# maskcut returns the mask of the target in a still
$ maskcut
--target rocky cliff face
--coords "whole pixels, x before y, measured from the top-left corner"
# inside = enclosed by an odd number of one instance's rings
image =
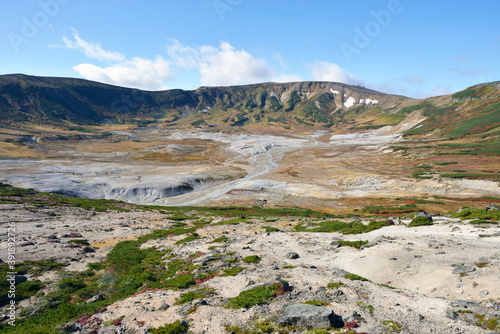
[[[70,122],[77,124],[92,124],[104,122],[130,121],[134,119],[165,119],[171,123],[190,116],[188,121],[202,124],[208,120],[221,121],[240,126],[250,121],[267,120],[282,116],[281,122],[286,123],[298,118],[295,122],[332,123],[332,113],[353,109],[390,108],[394,104],[399,105],[408,101],[408,98],[380,93],[361,87],[329,82],[269,83],[242,86],[222,87],[202,87],[193,91],[173,90],[157,92],[149,92],[106,85],[79,79],[55,78],[44,78],[21,75],[0,76],[0,122],[6,124],[21,122],[55,123]]]
[[[192,91],[174,90],[151,92],[107,85],[79,79],[36,77],[16,74],[0,76],[0,125],[17,127],[20,123],[31,124],[46,124],[67,126],[112,123],[135,123],[142,126],[152,123],[186,127],[272,127],[287,130],[328,129],[338,132],[351,130],[374,129],[399,123],[414,111],[420,111],[427,119],[418,130],[411,132],[418,135],[434,135],[456,137],[487,132],[500,125],[500,86],[498,82],[477,85],[451,95],[420,100],[377,92],[363,87],[331,82],[266,83],[240,86],[220,87],[202,87]]]

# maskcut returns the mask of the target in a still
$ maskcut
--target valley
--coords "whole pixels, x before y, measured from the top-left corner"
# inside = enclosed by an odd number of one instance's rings
[[[2,279],[15,269],[17,327],[8,327],[8,281],[0,283],[0,301],[3,313],[0,331],[7,333],[187,333],[202,334],[237,333],[493,333],[499,330],[500,204],[500,82],[484,83],[451,95],[419,100],[377,92],[363,87],[327,82],[273,83],[226,87],[202,87],[194,91],[175,90],[155,92],[140,91],[81,80],[10,75],[0,77],[0,218],[1,254],[9,253],[7,226],[16,226],[16,256],[11,268],[7,256],[0,257]]]

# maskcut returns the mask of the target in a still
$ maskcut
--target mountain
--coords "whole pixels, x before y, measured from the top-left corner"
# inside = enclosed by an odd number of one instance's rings
[[[141,125],[152,123],[174,126],[209,127],[241,127],[270,126],[292,129],[310,128],[351,130],[374,129],[387,125],[399,124],[411,112],[420,112],[427,118],[420,127],[410,131],[409,135],[434,134],[456,136],[491,131],[500,125],[500,83],[481,84],[451,95],[419,100],[396,95],[385,94],[362,87],[330,82],[266,83],[250,85],[223,87],[203,87],[190,91],[178,89],[154,92],[113,86],[80,79],[37,77],[20,74],[0,76],[0,125],[13,127],[22,124],[47,124],[59,126],[84,125],[93,125],[109,123],[135,123]]]

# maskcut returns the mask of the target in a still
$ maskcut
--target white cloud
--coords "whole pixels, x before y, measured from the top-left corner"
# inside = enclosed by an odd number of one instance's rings
[[[336,64],[323,61],[316,61],[314,64],[310,65],[311,71],[312,79],[316,81],[329,81],[355,85],[364,85],[364,81],[360,79],[349,73]]]
[[[272,81],[278,82],[295,81],[299,81],[302,79],[296,75],[280,74],[263,59],[256,58],[245,50],[238,50],[233,46],[226,42],[221,42],[218,47],[210,46],[203,46],[195,48],[183,45],[174,39],[172,43],[167,49],[168,54],[176,65],[187,69],[197,68],[201,76],[200,81],[203,86],[219,86],[258,83]]]
[[[125,56],[118,52],[105,51],[99,43],[91,43],[84,40],[79,36],[75,29],[72,29],[72,33],[74,40],[64,37],[63,41],[66,47],[70,49],[75,49],[79,51],[84,53],[87,57],[97,59],[101,61],[125,61]]]
[[[194,47],[184,45],[175,39],[171,39],[166,51],[169,57],[167,60],[160,56],[153,60],[136,57],[128,60],[122,53],[107,51],[98,43],[87,42],[79,36],[77,32],[73,29],[73,39],[62,38],[66,48],[75,49],[94,59],[113,63],[104,67],[90,63],[84,63],[74,66],[73,69],[86,79],[122,86],[151,90],[166,89],[164,82],[174,79],[173,69],[182,70],[196,70],[200,75],[200,84],[206,86],[214,86],[248,84],[273,81],[279,82],[302,81],[300,77],[291,74],[281,73],[271,66],[267,64],[266,60],[257,58],[243,49],[237,49],[226,42],[221,42],[219,46],[204,46]]]
[[[167,89],[163,82],[173,79],[173,76],[168,61],[159,56],[155,60],[151,60],[137,57],[109,67],[101,67],[91,64],[86,63],[77,65],[72,68],[82,76],[87,79],[121,86],[137,88],[148,90],[158,90]]]
[[[75,49],[81,52],[90,58],[113,63],[114,64],[103,67],[89,63],[84,63],[74,66],[73,69],[86,79],[125,87],[137,88],[147,90],[156,90],[167,89],[164,82],[173,79],[173,73],[167,60],[160,56],[153,60],[137,57],[130,59],[118,52],[113,52],[105,50],[100,44],[88,42],[81,38],[73,28],[73,41],[68,38],[63,38],[64,45],[70,49]]]

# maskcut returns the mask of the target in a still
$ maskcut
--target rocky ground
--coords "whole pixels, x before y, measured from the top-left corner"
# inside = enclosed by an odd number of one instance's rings
[[[198,267],[193,271],[218,273],[187,289],[142,290],[133,296],[114,303],[91,317],[67,324],[61,331],[68,333],[146,333],[148,328],[156,328],[177,320],[186,322],[191,333],[267,333],[304,333],[312,327],[349,326],[329,332],[346,332],[350,326],[360,333],[494,333],[494,323],[500,316],[500,226],[493,224],[480,226],[446,216],[436,215],[432,226],[406,227],[410,219],[403,219],[399,225],[387,226],[364,234],[344,235],[339,233],[297,232],[294,226],[318,223],[318,219],[290,217],[273,219],[251,218],[239,223],[223,224],[225,218],[213,217],[211,223],[196,230],[197,240],[179,243],[186,235],[169,236],[145,242],[141,248],[154,247],[160,250],[171,249],[167,262],[177,259],[189,260]],[[156,211],[104,212],[68,207],[29,207],[13,204],[1,204],[0,208],[1,240],[0,249],[4,262],[7,249],[7,224],[15,221],[17,246],[17,261],[46,259],[51,257],[67,265],[62,271],[84,271],[87,263],[103,261],[114,245],[121,241],[134,239],[158,229],[167,229],[178,224]],[[242,292],[274,284],[280,287],[279,293],[258,305],[239,308],[227,308],[228,304]],[[46,289],[54,288],[62,275],[50,270],[39,277],[27,276],[28,280],[50,281]],[[179,304],[185,293],[202,289],[205,295]],[[42,295],[20,302],[20,309],[35,307]],[[359,249],[340,245],[344,241],[368,241]],[[88,240],[87,250],[69,241],[74,239]],[[221,274],[237,267],[243,268],[233,276]],[[257,263],[243,260],[250,256],[258,257]],[[195,221],[185,220],[188,227]],[[342,219],[347,223],[354,219]],[[370,221],[361,219],[366,224]]]

